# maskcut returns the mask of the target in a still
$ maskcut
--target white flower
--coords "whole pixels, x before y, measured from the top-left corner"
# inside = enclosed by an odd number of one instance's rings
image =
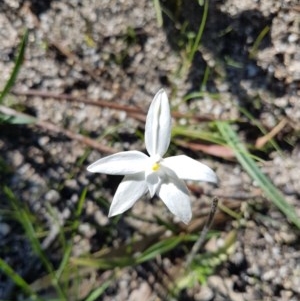
[[[88,166],[87,171],[116,175],[125,175],[116,192],[109,211],[109,217],[122,213],[132,207],[137,200],[149,190],[151,198],[156,194],[165,204],[173,214],[179,218],[182,222],[187,223],[191,220],[192,215],[189,192],[183,180],[189,180],[204,181],[213,183],[217,183],[217,176],[209,167],[187,156],[183,155],[163,158],[169,146],[171,137],[171,117],[169,103],[167,95],[162,88],[155,96],[150,106],[146,121],[145,130],[145,142],[146,148],[150,156],[138,151],[130,151],[120,152],[110,156],[105,157]]]

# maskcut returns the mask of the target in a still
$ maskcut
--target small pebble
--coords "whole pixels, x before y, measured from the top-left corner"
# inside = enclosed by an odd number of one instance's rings
[[[2,222],[0,224],[0,234],[1,236],[5,236],[9,234],[11,230],[10,226],[6,223]]]

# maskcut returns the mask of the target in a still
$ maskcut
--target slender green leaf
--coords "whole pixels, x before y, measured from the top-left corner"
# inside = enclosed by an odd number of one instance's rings
[[[171,238],[166,239],[155,244],[150,247],[141,254],[137,259],[137,263],[141,263],[149,260],[154,258],[158,255],[160,255],[175,248],[182,240],[182,237],[169,237]]]
[[[172,137],[181,136],[193,139],[199,139],[201,140],[224,145],[225,143],[223,137],[216,132],[211,132],[207,131],[199,130],[199,128],[194,129],[192,128],[181,126],[174,126],[172,129]]]
[[[230,125],[226,122],[216,122],[218,128],[220,132],[228,144],[232,148],[235,153],[236,157],[245,170],[257,183],[261,188],[269,199],[285,214],[289,221],[293,223],[300,229],[300,217],[296,213],[293,207],[287,202],[282,194],[273,184],[268,177],[263,174],[245,147],[240,141],[237,135]]]
[[[29,239],[31,243],[33,249],[43,262],[49,272],[53,272],[53,268],[51,264],[45,255],[37,238],[34,227],[33,226],[30,215],[27,211],[26,209],[21,206],[20,205],[14,194],[8,187],[4,187],[4,192],[10,201],[12,206],[17,213],[18,211],[19,217],[19,221],[22,225],[25,231],[26,231],[26,235]]]
[[[249,55],[250,59],[256,58],[255,57],[256,55],[259,47],[262,41],[269,32],[270,30],[270,26],[267,25],[267,26],[263,28],[263,29],[258,36],[249,52]]]
[[[10,277],[15,284],[21,288],[22,288],[23,292],[31,296],[31,300],[41,300],[32,290],[29,284],[7,264],[4,260],[0,258],[0,270]]]
[[[30,124],[36,122],[37,119],[34,117],[24,113],[18,112],[8,107],[0,105],[0,123],[19,124]]]
[[[190,53],[189,54],[188,59],[189,63],[193,63],[192,62],[200,44],[201,39],[203,35],[204,29],[205,27],[208,14],[209,0],[205,0],[204,3],[204,9],[201,21],[197,35],[195,39]]]
[[[37,119],[28,116],[28,117],[23,115],[17,116],[11,116],[0,113],[0,122],[4,123],[15,124],[31,124],[35,122],[36,120]]]
[[[192,92],[186,95],[183,99],[184,103],[185,102],[192,99],[198,98],[202,98],[206,96],[208,96],[213,99],[218,100],[222,97],[221,96],[220,93],[211,93],[201,90],[203,91],[200,91]]]
[[[152,259],[159,255],[163,254],[173,249],[181,242],[187,238],[179,235],[174,237],[170,237],[154,244],[147,248],[145,251],[134,253],[128,250],[128,252],[124,251],[121,255],[117,256],[111,252],[110,256],[107,252],[102,258],[93,258],[89,257],[81,258],[72,258],[71,260],[72,264],[102,269],[109,269],[119,267],[123,267],[136,265]]]
[[[19,51],[17,56],[15,64],[10,77],[7,82],[4,88],[0,94],[0,104],[2,104],[5,97],[7,95],[14,84],[15,81],[20,70],[20,68],[23,62],[24,56],[28,38],[28,31],[26,30],[19,47]]]
[[[55,278],[54,268],[51,262],[46,255],[37,237],[29,212],[24,208],[20,204],[18,200],[15,196],[11,189],[5,186],[3,190],[5,194],[9,200],[12,206],[19,216],[18,220],[24,229],[26,233],[26,237],[30,240],[31,245],[34,251],[38,256],[42,262],[49,273],[53,276],[52,283],[56,290],[62,301],[67,299],[59,284],[57,278]]]
[[[156,14],[157,22],[158,27],[162,27],[163,23],[162,11],[160,3],[160,0],[153,0],[155,10]]]
[[[72,264],[78,265],[79,266],[83,266],[106,270],[107,269],[112,269],[112,268],[132,266],[136,264],[134,258],[133,258],[129,256],[121,256],[123,257],[105,258],[75,258],[75,257],[71,259]]]
[[[64,252],[62,260],[60,263],[58,270],[56,272],[56,278],[59,279],[62,275],[64,271],[67,267],[72,251],[73,244],[71,239],[66,245],[64,249]],[[72,224],[73,233],[72,237],[76,236],[75,235],[75,232],[78,228],[80,223],[79,219],[83,209],[83,205],[86,197],[87,189],[88,188],[84,188],[80,196],[78,204],[75,215],[75,220]]]
[[[76,218],[77,220],[80,216],[82,212],[84,203],[86,198],[87,190],[87,188],[85,187],[82,192],[80,196],[78,204],[76,210]]]
[[[100,287],[96,289],[92,292],[90,294],[85,300],[86,301],[93,301],[98,300],[98,299],[104,292],[109,286],[112,282],[112,280],[108,280],[104,282]]]

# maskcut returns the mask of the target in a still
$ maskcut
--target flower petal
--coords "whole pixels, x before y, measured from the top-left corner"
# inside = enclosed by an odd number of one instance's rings
[[[171,137],[171,117],[169,103],[167,95],[165,91],[162,89],[157,92],[150,106],[147,117],[146,121],[145,130],[145,142],[146,148],[151,157],[157,155],[162,157],[166,152],[169,146]]]
[[[133,174],[144,170],[146,162],[148,162],[149,157],[143,153],[138,151],[127,151],[125,152],[120,152],[113,155],[102,158],[87,167],[87,171],[93,172],[109,174],[114,175],[120,175]]]
[[[146,181],[149,191],[151,198],[153,197],[156,192],[158,188],[161,183],[161,181],[157,172],[150,172],[146,171],[145,176]]]
[[[187,180],[192,180],[209,182],[217,184],[218,182],[217,176],[213,170],[204,164],[189,157],[184,155],[170,157],[163,159],[161,164],[173,170],[180,179]]]
[[[143,195],[147,192],[147,186],[144,177],[144,172],[142,172],[137,174],[125,176],[123,180],[118,187],[113,199],[109,212],[109,217],[117,215],[122,213],[132,207],[135,202]]]
[[[158,190],[157,194],[162,200],[171,212],[180,219],[180,220],[186,224],[191,220],[192,214],[191,206],[190,201],[189,194],[188,190],[183,181],[177,178],[172,178],[169,182],[165,182],[161,184]]]

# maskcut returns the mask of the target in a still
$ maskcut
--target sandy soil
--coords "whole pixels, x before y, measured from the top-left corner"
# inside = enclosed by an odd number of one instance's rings
[[[79,98],[106,101],[112,104],[136,107],[145,112],[154,94],[162,87],[169,93],[173,109],[183,114],[191,109],[196,114],[218,120],[242,120],[237,128],[241,137],[246,143],[253,145],[262,134],[255,123],[250,121],[242,114],[240,108],[245,108],[268,132],[281,123],[285,124],[274,138],[282,150],[281,154],[270,147],[263,150],[254,149],[255,154],[263,158],[262,169],[296,209],[300,217],[299,193],[300,147],[299,141],[300,121],[300,51],[299,42],[300,6],[297,0],[276,1],[272,0],[261,1],[245,0],[210,1],[209,12],[201,44],[189,69],[183,70],[188,45],[187,32],[198,30],[203,12],[197,1],[161,1],[165,12],[174,17],[163,14],[163,26],[158,26],[153,1],[134,1],[101,0],[39,1],[3,0],[0,4],[0,87],[3,87],[10,74],[19,43],[25,28],[29,28],[29,39],[24,63],[11,95],[5,100],[5,104],[66,129],[100,140],[101,145],[117,150],[145,149],[135,134],[137,130],[143,131],[143,118],[124,111],[63,99],[55,99],[54,95],[64,93]],[[136,220],[125,214],[109,237],[105,231],[110,228],[106,209],[97,200],[101,197],[111,199],[120,179],[88,174],[85,169],[88,164],[109,152],[95,150],[88,152],[85,144],[66,137],[64,132],[57,134],[42,127],[2,125],[0,133],[1,182],[11,188],[19,199],[26,204],[50,233],[42,242],[45,250],[55,250],[56,228],[46,204],[52,205],[61,225],[66,225],[73,215],[82,189],[88,186],[88,195],[73,255],[97,251],[104,245],[119,245],[137,230],[155,232],[157,227]],[[193,194],[193,207],[196,220],[208,207],[213,195],[217,195],[225,204],[238,204],[238,211],[243,217],[240,224],[230,218],[217,220],[213,227],[223,232],[221,238],[205,246],[205,250],[213,249],[234,231],[237,237],[234,248],[205,285],[199,285],[181,292],[178,300],[300,300],[300,252],[299,233],[263,195],[250,178],[235,161],[210,156],[205,153],[188,151],[196,158],[215,169],[220,179],[220,186],[216,189],[208,185],[203,186],[201,201]],[[175,252],[168,257],[124,270],[118,280],[106,292],[101,300],[173,300],[166,296],[166,274],[174,276],[180,255]],[[0,215],[0,256],[15,268],[27,281],[32,282],[42,276],[42,269],[17,223],[9,223]],[[158,214],[169,216],[168,212],[160,202],[150,202],[145,199],[132,208],[132,214],[148,217]],[[12,300],[15,288],[12,282],[0,273],[0,300]],[[210,72],[203,96],[183,103],[182,98],[200,89],[208,65]],[[95,277],[100,283],[108,275],[98,272]],[[3,210],[9,201],[1,194]],[[43,91],[43,95],[33,96],[35,90]],[[263,31],[264,35],[259,44],[257,40]],[[59,259],[52,252],[53,262]],[[87,156],[83,164],[77,163]],[[177,123],[186,123],[184,118]],[[179,147],[178,152],[187,151]]]

